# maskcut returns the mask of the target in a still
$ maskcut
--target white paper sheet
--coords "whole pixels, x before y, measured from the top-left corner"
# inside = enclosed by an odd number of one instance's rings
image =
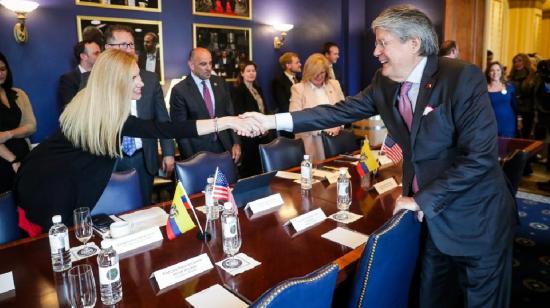
[[[295,180],[299,180],[301,176],[299,173],[296,173],[284,171],[278,171],[276,174],[276,176],[281,178]]]
[[[15,289],[14,281],[13,277],[13,273],[11,271],[0,275],[0,293],[5,293]]]
[[[354,249],[364,243],[368,241],[368,236],[361,233],[344,228],[338,227],[322,235],[322,237],[337,243]]]
[[[218,284],[216,284],[200,292],[186,298],[186,301],[194,307],[199,308],[216,308],[220,307],[231,308],[243,308],[248,307],[248,305],[230,292]]]

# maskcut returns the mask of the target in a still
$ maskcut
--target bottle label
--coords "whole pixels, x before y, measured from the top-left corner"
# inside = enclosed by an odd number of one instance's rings
[[[342,183],[338,183],[338,195],[341,196],[347,196],[348,194],[348,187],[349,183],[347,182],[340,182]]]
[[[64,233],[60,233],[55,235],[50,235],[49,238],[50,246],[52,255],[53,254],[58,254],[60,249],[61,250],[65,251],[70,249],[68,232],[66,230]]]
[[[304,178],[310,178],[311,176],[311,169],[308,167],[302,166],[301,169],[301,177]]]
[[[237,233],[237,229],[236,218],[234,217],[227,217],[224,224],[223,225],[223,234],[224,238],[231,238],[235,237]]]
[[[118,263],[114,265],[109,267],[99,267],[99,276],[100,284],[110,284],[119,280],[120,278],[119,264]]]

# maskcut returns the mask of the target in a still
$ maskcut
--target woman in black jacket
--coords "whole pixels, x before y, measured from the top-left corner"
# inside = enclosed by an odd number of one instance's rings
[[[235,86],[231,91],[232,101],[234,105],[235,114],[240,114],[251,111],[259,112],[265,114],[269,113],[260,87],[256,81],[257,71],[257,65],[251,61],[247,60],[240,64],[239,73]],[[241,164],[239,168],[239,173],[241,177],[247,177],[262,173],[259,151],[259,144],[269,143],[273,138],[273,132],[267,132],[262,135],[255,137],[245,137],[241,138],[242,155]]]

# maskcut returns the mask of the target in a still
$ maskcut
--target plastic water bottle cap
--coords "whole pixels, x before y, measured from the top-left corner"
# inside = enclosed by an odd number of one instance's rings
[[[310,155],[306,154],[305,153],[304,158],[305,160],[309,160],[310,159]]]
[[[101,247],[102,249],[106,249],[110,247],[112,247],[112,242],[110,241],[112,240],[106,239],[102,241],[101,242]]]
[[[233,204],[231,202],[228,202],[224,203],[224,209],[227,210],[231,210],[233,208]]]
[[[55,224],[59,223],[63,220],[62,219],[61,215],[56,215],[52,217],[52,222]]]
[[[346,175],[348,170],[347,171],[347,167],[341,167],[339,170],[339,174],[342,175]]]
[[[207,182],[208,183],[210,184],[214,182],[214,178],[212,177],[208,177]]]

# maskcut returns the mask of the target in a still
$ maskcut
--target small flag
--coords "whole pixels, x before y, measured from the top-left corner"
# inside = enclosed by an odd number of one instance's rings
[[[178,181],[175,192],[166,228],[168,238],[171,240],[194,228],[195,225],[187,211],[187,209],[193,209],[191,203],[187,194],[182,184]]]
[[[238,213],[238,210],[227,180],[223,172],[217,166],[215,173],[214,179],[213,194],[213,198],[224,202],[232,202],[235,213]]]
[[[356,166],[357,171],[360,176],[364,176],[367,172],[373,172],[377,170],[379,166],[377,159],[374,153],[370,149],[369,143],[367,138],[365,138],[363,146],[361,150],[361,159]]]
[[[402,150],[401,148],[390,135],[387,135],[381,148],[381,152],[382,152],[395,164],[399,163],[403,158]]]

